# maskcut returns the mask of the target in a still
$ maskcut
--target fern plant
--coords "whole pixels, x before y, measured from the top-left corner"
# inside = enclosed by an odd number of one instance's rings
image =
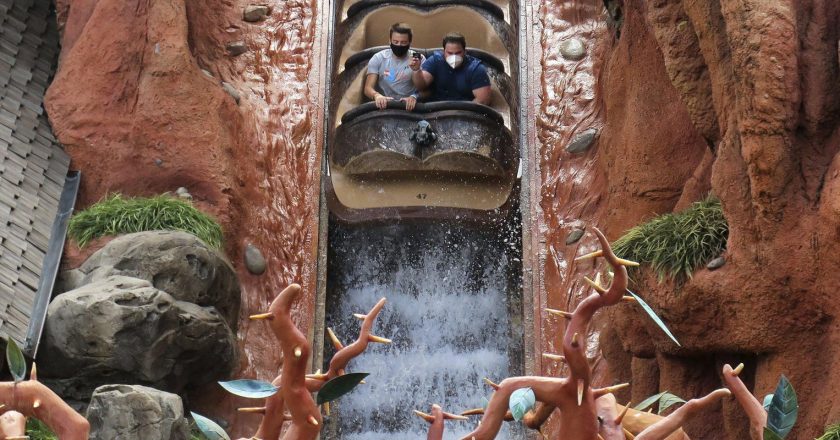
[[[193,234],[210,246],[220,249],[222,242],[222,228],[215,219],[197,209],[189,202],[166,195],[162,195],[148,198],[125,198],[117,193],[76,214],[70,220],[68,233],[82,248],[93,239],[104,236],[155,230],[179,230]]]
[[[682,281],[691,277],[694,270],[720,255],[725,248],[728,236],[728,225],[719,200],[710,196],[703,200],[695,203],[682,212],[662,215],[629,230],[613,244],[614,251],[620,257],[649,265],[657,272],[660,282],[667,276],[677,281]]]
[[[816,440],[840,440],[840,423],[832,425],[827,427],[825,433]]]

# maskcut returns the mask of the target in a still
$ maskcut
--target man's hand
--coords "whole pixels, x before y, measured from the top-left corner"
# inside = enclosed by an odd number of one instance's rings
[[[388,97],[381,94],[377,93],[374,99],[375,99],[376,107],[379,109],[385,109],[387,106],[387,102],[393,98],[389,97]]]
[[[412,71],[419,71],[421,67],[421,59],[418,57],[412,57],[412,58],[409,63],[409,66]]]
[[[405,107],[406,111],[412,111],[415,107],[417,100],[414,96],[410,96],[403,98],[400,100],[405,102]]]

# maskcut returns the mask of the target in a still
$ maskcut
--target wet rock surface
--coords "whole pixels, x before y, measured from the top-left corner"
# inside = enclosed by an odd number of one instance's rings
[[[578,154],[587,151],[593,144],[598,133],[598,130],[594,128],[589,128],[578,134],[574,137],[566,148],[567,153]]]
[[[90,440],[190,440],[189,424],[184,415],[183,403],[178,395],[139,385],[128,385],[111,384],[98,387],[93,393],[86,417],[91,425]]]
[[[235,89],[232,85],[226,82],[222,82],[221,84],[223,89],[232,97],[237,104],[239,104],[241,99],[239,91]]]
[[[68,397],[84,400],[95,387],[110,383],[133,383],[148,384],[168,391],[181,392],[185,387],[200,385],[225,377],[235,365],[235,336],[223,319],[213,308],[177,300],[145,280],[121,276],[112,276],[58,296],[49,306],[45,327],[45,335],[39,352],[38,365],[44,381]]]
[[[88,258],[80,267],[61,276],[63,289],[70,290],[117,275],[137,278],[149,281],[154,287],[167,293],[177,300],[194,303],[200,306],[212,306],[224,317],[231,328],[236,329],[240,300],[240,289],[238,279],[233,268],[221,252],[209,247],[194,235],[178,231],[151,231],[124,235],[116,238]]]

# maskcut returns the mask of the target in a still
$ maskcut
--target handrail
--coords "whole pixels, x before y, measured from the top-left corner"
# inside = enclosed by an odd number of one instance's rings
[[[504,72],[504,64],[499,58],[489,52],[480,49],[472,48],[466,48],[467,55],[477,58],[490,67],[500,72]],[[358,63],[369,60],[372,56],[380,51],[390,48],[388,46],[374,46],[358,52],[348,57],[344,64],[347,71]],[[428,57],[436,51],[442,49],[436,48],[432,49],[412,48],[412,50],[419,52]]]
[[[473,6],[485,10],[497,18],[504,20],[504,12],[498,5],[486,0],[389,0],[385,2],[381,0],[361,0],[348,8],[347,13],[347,18],[349,19],[364,9],[374,6],[381,6],[384,4],[402,4],[419,7],[437,7],[451,5],[456,5]]]
[[[418,102],[412,112],[418,114],[423,114],[449,110],[466,111],[482,115],[501,125],[504,121],[502,115],[489,106],[469,101],[441,101],[437,102],[423,103]],[[375,102],[369,102],[360,105],[344,113],[341,119],[342,124],[346,124],[366,114],[378,111]],[[390,110],[405,110],[405,102],[397,100],[388,100],[386,108]]]

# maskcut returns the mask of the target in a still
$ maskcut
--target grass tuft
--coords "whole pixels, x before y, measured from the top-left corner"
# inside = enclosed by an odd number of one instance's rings
[[[679,282],[690,279],[694,270],[720,255],[725,248],[728,236],[728,225],[723,213],[720,201],[710,196],[703,200],[695,203],[682,212],[662,215],[629,230],[612,245],[617,256],[652,266],[658,275],[660,282],[667,276]]]
[[[184,231],[195,235],[211,247],[220,248],[222,243],[222,230],[218,222],[208,215],[198,210],[189,202],[166,195],[162,195],[148,198],[125,198],[117,193],[76,214],[70,220],[68,234],[82,247],[86,246],[90,241],[98,237],[156,230],[175,230]]]
[[[26,422],[26,435],[28,435],[31,440],[58,440],[57,435],[52,430],[39,420],[34,418],[28,418]]]
[[[824,434],[815,440],[840,440],[840,423],[828,426]]]

